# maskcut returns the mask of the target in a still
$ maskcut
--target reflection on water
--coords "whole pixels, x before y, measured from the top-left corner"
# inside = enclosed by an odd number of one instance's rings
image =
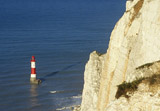
[[[37,87],[39,86],[35,85],[31,85],[30,92],[31,97],[30,102],[32,107],[39,105],[38,104],[38,100],[37,96],[38,98]]]

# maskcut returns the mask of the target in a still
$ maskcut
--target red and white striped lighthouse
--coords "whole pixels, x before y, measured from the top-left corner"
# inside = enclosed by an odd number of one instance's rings
[[[30,80],[32,81],[36,80],[36,66],[35,61],[36,63],[35,58],[35,56],[32,56],[31,61],[31,73]]]
[[[30,79],[32,80],[36,80],[36,66],[35,61],[36,63],[35,58],[35,56],[32,56],[31,61],[31,75]]]
[[[40,79],[36,79],[36,65],[35,61],[36,63],[35,56],[32,56],[31,61],[31,71],[30,82],[34,84],[40,84],[42,81]]]

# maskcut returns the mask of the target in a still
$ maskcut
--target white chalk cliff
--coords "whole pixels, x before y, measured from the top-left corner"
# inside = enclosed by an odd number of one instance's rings
[[[102,70],[102,69],[104,62],[104,55],[102,55],[98,54],[95,50],[92,54],[91,52],[90,58],[87,64],[86,65],[85,70],[86,68],[84,75],[84,82],[85,80],[84,87],[82,100],[81,109],[83,111],[96,111],[96,109],[97,105],[96,107],[98,101],[98,97],[100,86],[100,81]]]
[[[136,91],[128,91],[127,94],[129,98],[124,97],[126,96],[121,96],[120,98],[110,102],[110,104],[108,106],[105,111],[160,111],[160,75],[152,75],[152,76],[145,79],[141,81],[141,83],[136,86],[138,86]],[[145,67],[144,71],[146,69]],[[158,63],[159,64],[160,66],[160,63]]]
[[[108,50],[107,48],[107,54],[101,55],[94,52],[90,55],[90,59],[86,65],[84,78],[85,80],[83,92],[82,97],[81,111],[112,111],[111,109],[114,109],[116,111],[122,111],[116,109],[120,106],[122,101],[129,106],[129,105],[135,104],[133,103],[127,104],[127,101],[123,98],[118,101],[115,97],[117,90],[117,85],[121,84],[124,81],[132,81],[136,78],[142,77],[149,76],[157,72],[160,67],[159,65],[155,65],[156,68],[150,68],[146,70],[152,72],[149,74],[137,69],[138,67],[148,63],[153,63],[160,60],[160,0],[128,0],[126,3],[126,10],[123,15],[117,23],[114,28],[111,34]],[[147,92],[142,94],[140,93],[136,93],[130,99],[130,101],[135,98],[142,98],[155,100],[153,99],[157,96],[149,97]],[[151,103],[147,102],[146,105]],[[115,107],[117,108],[112,108],[113,103],[113,107],[117,106]],[[160,100],[158,98],[157,102]],[[130,106],[131,111],[132,107]],[[143,110],[148,111],[152,110]],[[146,69],[141,68],[144,70]],[[156,98],[155,101],[156,103]],[[128,111],[130,110],[125,110]]]

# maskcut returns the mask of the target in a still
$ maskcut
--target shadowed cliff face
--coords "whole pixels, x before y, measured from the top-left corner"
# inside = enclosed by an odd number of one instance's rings
[[[104,65],[100,66],[102,67],[97,66],[96,69],[101,69],[100,86],[98,93],[97,101],[93,103],[96,103],[96,108],[95,105],[90,105],[91,107],[94,106],[95,110],[96,111],[104,111],[108,104],[115,99],[115,95],[117,90],[117,85],[121,84],[124,81],[131,81],[135,79],[136,77],[140,77],[139,74],[142,77],[147,75],[149,74],[143,73],[144,74],[137,73],[133,73],[137,71],[137,69],[136,68],[144,64],[149,63],[160,60],[160,25],[160,4],[159,0],[135,0],[131,1],[127,1],[126,4],[126,11],[124,14],[117,23],[114,28],[111,35],[109,44],[109,48],[108,48],[103,60]],[[83,109],[85,109],[85,105],[83,103],[83,99],[82,101]],[[90,111],[88,110],[80,110],[83,111]],[[83,95],[83,98],[85,98],[85,95]],[[84,91],[89,89],[84,89]],[[89,70],[91,69],[87,69],[85,70]],[[151,75],[153,74],[152,72]]]

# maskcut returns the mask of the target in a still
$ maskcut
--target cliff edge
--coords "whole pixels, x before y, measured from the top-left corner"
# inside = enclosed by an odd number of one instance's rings
[[[159,73],[160,65],[156,65],[154,63],[160,60],[160,0],[130,0],[126,2],[126,10],[123,15],[117,23],[114,28],[111,34],[109,45],[108,49],[106,54],[100,55],[95,52],[91,53],[90,59],[86,66],[85,71],[85,80],[82,98],[81,111],[105,111],[110,108],[111,110],[111,102],[117,101],[115,96],[117,91],[117,86],[125,81],[127,82],[131,82],[138,78],[145,77],[149,77],[155,74]],[[143,67],[139,69],[140,66],[144,66],[147,64],[153,64],[150,68]],[[146,95],[141,95],[144,96]]]

